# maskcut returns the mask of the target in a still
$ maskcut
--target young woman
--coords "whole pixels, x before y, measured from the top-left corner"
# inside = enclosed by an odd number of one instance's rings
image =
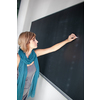
[[[20,47],[20,48],[17,54],[17,100],[26,100],[27,96],[28,98],[29,96],[34,97],[35,93],[35,92],[37,81],[39,74],[39,66],[37,57],[50,53],[56,51],[66,44],[67,43],[72,41],[77,38],[75,34],[73,34],[69,35],[68,39],[65,40],[50,47],[45,49],[38,49],[35,48],[37,48],[38,40],[37,42],[35,33],[31,32],[25,32],[21,33],[18,39],[18,43]],[[32,49],[37,49],[34,50]]]

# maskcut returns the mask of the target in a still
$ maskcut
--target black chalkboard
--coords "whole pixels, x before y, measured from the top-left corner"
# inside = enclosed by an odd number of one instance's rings
[[[41,49],[50,47],[57,43],[58,43],[68,38],[68,36],[72,33],[76,34],[79,38],[67,44],[57,51],[52,53],[41,56],[38,58],[40,67],[40,72],[58,87],[66,94],[74,100],[84,100],[84,2],[80,3],[71,7],[58,12],[48,16],[42,18],[38,20],[32,22],[30,31],[36,33],[37,40],[39,41],[38,46],[38,48],[42,48]]]

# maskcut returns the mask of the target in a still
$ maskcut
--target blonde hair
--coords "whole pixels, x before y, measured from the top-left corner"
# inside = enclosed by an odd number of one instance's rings
[[[27,32],[23,32],[19,35],[18,42],[18,43],[21,49],[25,52],[29,50],[28,44],[29,44],[31,39],[34,38],[36,38],[36,34],[35,33],[26,31]]]

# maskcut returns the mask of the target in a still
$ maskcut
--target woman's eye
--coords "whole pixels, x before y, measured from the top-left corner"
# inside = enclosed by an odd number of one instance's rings
[[[35,39],[32,40],[35,41]]]

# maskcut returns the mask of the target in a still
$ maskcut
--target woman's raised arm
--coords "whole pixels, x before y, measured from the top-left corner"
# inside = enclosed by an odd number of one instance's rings
[[[76,39],[78,37],[76,35],[72,33],[73,34],[69,35],[68,39],[65,40],[61,42],[56,44],[51,47],[44,49],[39,49],[35,50],[35,52],[37,56],[38,57],[52,52],[56,51],[65,45],[65,44],[70,42]]]

